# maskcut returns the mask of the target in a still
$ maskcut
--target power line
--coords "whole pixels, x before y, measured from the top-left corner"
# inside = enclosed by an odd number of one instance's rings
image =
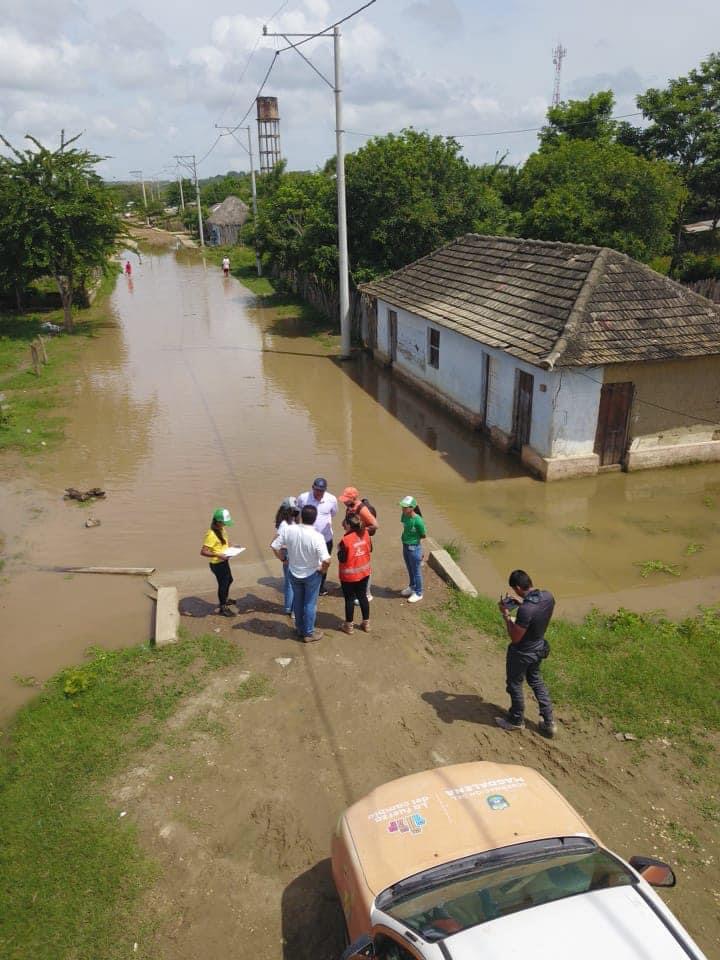
[[[377,0],[370,0],[344,17],[330,24],[323,29],[309,35],[295,35],[305,37],[301,41],[295,44],[290,44],[286,47],[280,48],[278,52],[281,53],[291,49],[296,48],[318,37],[328,34],[337,27],[356,16],[364,10],[375,3]],[[283,34],[286,38],[294,35],[290,33]]]
[[[443,137],[455,139],[463,139],[479,137],[488,137],[537,132],[544,130],[550,125],[546,123],[541,127],[525,128],[510,130],[490,131],[461,134],[439,134]],[[574,121],[564,124],[563,127],[567,127],[586,126],[598,123],[598,118],[581,121]],[[638,111],[621,115],[617,115],[607,118],[608,121],[614,121],[643,115],[643,111]],[[386,135],[379,132],[371,133],[349,130],[345,131],[350,135],[372,138],[373,137]]]
[[[718,421],[705,418],[700,416],[695,413],[689,413],[672,408],[669,408],[645,399],[635,394],[632,400],[650,407],[669,413],[681,416],[692,421],[699,421],[713,426],[717,426]],[[599,380],[580,370],[574,370],[573,372],[578,373],[595,383],[604,387],[605,382]]]
[[[251,101],[249,106],[242,118],[232,129],[235,131],[242,128],[245,121],[249,115],[257,99],[261,94],[270,76],[279,56],[280,51],[276,50],[272,60],[256,94]]]

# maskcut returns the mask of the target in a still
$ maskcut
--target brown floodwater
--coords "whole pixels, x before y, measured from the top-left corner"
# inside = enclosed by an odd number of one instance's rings
[[[720,598],[720,466],[705,465],[543,484],[522,473],[516,460],[504,455],[363,356],[343,365],[331,358],[321,340],[305,337],[296,323],[260,307],[247,290],[193,253],[154,249],[134,270],[132,282],[121,276],[111,302],[116,322],[86,347],[76,373],[64,445],[26,461],[10,456],[0,460],[0,530],[6,539],[6,562],[0,592],[0,714],[6,714],[31,694],[13,676],[45,677],[80,658],[88,645],[118,646],[148,639],[152,609],[142,578],[66,575],[46,569],[69,565],[155,566],[164,578],[213,597],[213,581],[198,550],[213,507],[228,506],[235,516],[234,539],[248,550],[233,566],[238,583],[277,577],[278,565],[268,551],[275,509],[283,497],[307,489],[315,475],[325,475],[335,494],[352,482],[376,504],[382,529],[376,540],[375,583],[395,588],[405,586],[399,554],[399,498],[409,492],[418,498],[432,537],[461,545],[461,565],[482,592],[499,593],[510,569],[520,566],[555,592],[565,613],[577,616],[593,604],[663,610],[678,616]],[[89,507],[62,501],[65,486],[106,488],[108,498]],[[676,574],[642,568],[660,561]],[[100,518],[101,527],[85,529],[87,516]]]

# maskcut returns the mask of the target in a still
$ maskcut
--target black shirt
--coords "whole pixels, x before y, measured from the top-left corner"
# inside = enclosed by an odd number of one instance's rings
[[[516,620],[517,625],[526,628],[526,632],[521,641],[514,645],[515,649],[526,652],[535,652],[543,647],[545,632],[553,614],[555,603],[553,595],[548,591],[533,588],[527,593],[518,609]]]

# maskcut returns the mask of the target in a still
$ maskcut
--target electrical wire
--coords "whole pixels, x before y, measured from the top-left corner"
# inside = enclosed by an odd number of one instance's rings
[[[695,413],[689,413],[672,408],[667,407],[642,398],[636,394],[633,397],[633,402],[637,402],[660,410],[664,412],[681,416],[694,422],[700,421],[700,422],[713,426],[718,426],[718,420],[712,420],[702,417]],[[580,370],[573,369],[573,372],[578,373],[586,378],[599,385],[604,386],[605,382],[599,380]]]
[[[366,3],[341,19],[330,24],[322,30],[308,36],[296,43],[288,44],[288,46],[282,48],[277,52],[282,53],[288,50],[299,47],[312,40],[322,36],[327,35],[330,31],[356,16],[364,10],[375,3],[377,0],[369,0]]]
[[[251,111],[257,99],[261,94],[270,76],[279,56],[280,51],[276,50],[266,73],[254,97],[251,101],[249,106],[242,118],[228,133],[228,134],[236,131],[241,128]],[[221,134],[222,136],[226,134]]]
[[[510,130],[468,133],[464,134],[439,134],[449,139],[465,139],[479,137],[488,137],[537,132],[547,129],[550,124],[546,124],[541,127],[525,128]],[[349,130],[344,131],[350,135],[370,138],[378,136],[384,136],[386,133],[371,133]],[[607,121],[614,121],[643,115],[642,111],[609,117]],[[585,126],[597,123],[597,118],[591,120],[571,122],[563,125],[565,127],[574,126]]]

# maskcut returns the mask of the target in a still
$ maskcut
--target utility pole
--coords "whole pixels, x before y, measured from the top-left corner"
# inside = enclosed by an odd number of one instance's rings
[[[149,219],[147,209],[147,198],[146,193],[145,182],[142,170],[136,170],[134,171],[130,171],[131,176],[134,176],[140,179],[142,186],[142,190],[144,210],[145,214],[146,225],[149,226]]]
[[[174,158],[178,164],[192,173],[195,184],[196,197],[200,246],[204,248],[205,244],[204,238],[203,225],[197,169],[196,154],[191,155],[176,155]]]
[[[349,266],[348,262],[344,151],[344,131],[342,121],[342,98],[341,41],[340,24],[351,18],[373,4],[376,0],[370,0],[360,8],[342,20],[316,33],[309,34],[299,33],[269,33],[266,26],[263,27],[263,35],[269,37],[281,37],[289,46],[283,49],[293,49],[307,64],[334,92],[335,106],[336,150],[336,174],[338,217],[338,261],[339,303],[341,342],[339,359],[346,360],[351,358],[351,333],[349,295]],[[320,37],[332,37],[334,57],[334,82],[330,81],[298,48],[308,40]],[[298,43],[291,42],[290,38],[300,38]]]
[[[182,176],[180,172],[177,178],[178,180],[180,199],[181,208],[184,212],[185,208],[184,195],[183,191]]]
[[[224,130],[230,133],[236,141],[247,153],[249,157],[251,180],[252,203],[254,222],[257,227],[257,217],[258,213],[256,183],[250,125],[243,127],[222,127],[216,124],[216,128]],[[258,277],[262,276],[262,265],[256,238],[255,245],[256,268]],[[235,135],[235,131],[239,129],[245,129],[247,132],[248,145],[246,148]]]

